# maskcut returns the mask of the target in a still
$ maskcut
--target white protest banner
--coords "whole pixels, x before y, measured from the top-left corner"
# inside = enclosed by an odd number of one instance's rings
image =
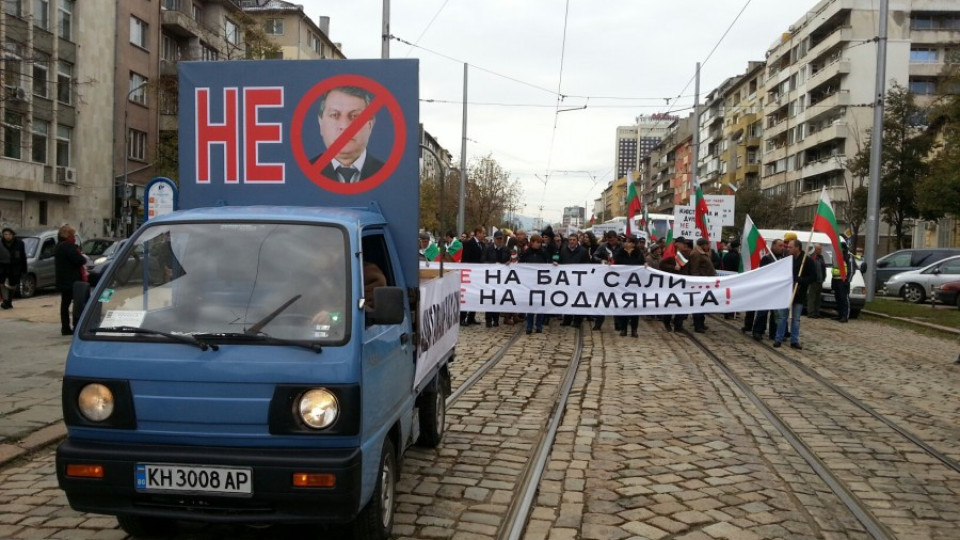
[[[414,383],[414,389],[417,389],[422,382],[455,346],[459,335],[460,295],[460,271],[452,270],[442,277],[422,282],[419,288],[420,295],[419,314],[418,313],[419,329],[418,353]]]
[[[608,231],[612,231],[618,234],[623,234],[625,231],[625,222],[616,223],[594,224],[592,230],[597,238],[601,237]]]
[[[671,274],[643,266],[510,264],[483,265],[449,264],[449,268],[459,270],[461,277],[461,310],[485,312],[528,312],[550,314],[593,315],[658,315],[692,313],[713,313],[781,309],[789,305],[792,288],[792,261],[788,258],[747,273],[713,277],[700,277]]]
[[[708,219],[711,225],[715,221],[722,226],[735,226],[735,220],[734,216],[735,208],[735,197],[732,195],[705,195],[704,199],[708,207]]]
[[[683,237],[694,240],[700,237],[700,233],[695,222],[695,208],[690,205],[679,205],[674,207],[674,219],[673,238]],[[711,238],[720,239],[722,236],[722,223],[712,215],[712,209],[709,209],[708,216],[708,221],[709,231]]]

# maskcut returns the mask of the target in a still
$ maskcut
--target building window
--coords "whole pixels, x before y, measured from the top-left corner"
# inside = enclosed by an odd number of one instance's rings
[[[72,64],[63,61],[59,61],[58,66],[57,95],[57,100],[62,103],[69,105],[72,103]]]
[[[194,19],[198,22],[202,22],[203,16],[203,12],[202,7],[198,4],[194,3],[192,6],[192,14]]]
[[[4,9],[5,13],[18,17],[22,17],[21,4],[21,0],[4,0]]]
[[[282,51],[269,51],[264,53],[264,59],[272,59],[281,60],[283,59],[283,55]]]
[[[16,42],[6,41],[3,46],[3,65],[4,69],[3,78],[4,84],[8,90],[8,94],[12,97],[16,97],[16,92],[21,87],[23,56],[23,46]]]
[[[32,125],[32,153],[31,160],[36,163],[47,164],[47,148],[49,129],[49,122],[37,119],[34,119]]]
[[[49,0],[34,0],[34,25],[45,30],[49,30]]]
[[[129,129],[127,147],[127,155],[129,159],[140,161],[146,161],[147,133],[131,128]]]
[[[916,80],[910,79],[908,88],[911,93],[918,95],[931,95],[936,93],[936,82],[932,80]]]
[[[15,159],[21,159],[22,143],[21,133],[22,127],[22,114],[9,110],[4,113],[3,130],[3,152],[4,157]]]
[[[162,5],[163,9],[174,11],[179,11],[180,7],[180,0],[163,0]]]
[[[57,154],[56,162],[57,166],[65,167],[69,167],[71,162],[70,155],[72,136],[72,128],[67,126],[58,125],[57,130],[57,140],[56,144]]]
[[[310,48],[322,56],[323,50],[323,43],[321,39],[317,36],[313,34],[310,34]]]
[[[910,63],[937,63],[937,50],[932,48],[912,48],[910,52]]]
[[[283,19],[277,18],[273,18],[271,19],[267,19],[264,25],[264,30],[266,34],[275,35],[284,35],[284,23]]]
[[[48,75],[50,60],[50,55],[40,51],[34,51],[33,75],[32,90],[34,95],[45,98],[48,97]]]
[[[236,23],[235,23],[229,19],[225,19],[225,40],[229,43],[233,45],[237,45],[240,41],[239,34],[239,28]]]
[[[215,61],[219,60],[219,54],[217,50],[204,43],[201,43],[201,59],[204,61]]]
[[[38,205],[38,225],[48,225],[48,202],[41,200]]]
[[[135,72],[130,72],[129,85],[129,100],[142,105],[147,105],[147,91],[146,84],[149,80],[145,77]]]
[[[161,38],[161,59],[172,62],[176,62],[180,60],[180,52],[178,43],[175,39],[168,35],[164,34]]]
[[[148,23],[136,17],[131,16],[130,21],[130,43],[131,43],[145,49],[148,48]]]
[[[68,41],[72,41],[72,23],[75,0],[61,0],[58,7],[58,29],[60,37]]]

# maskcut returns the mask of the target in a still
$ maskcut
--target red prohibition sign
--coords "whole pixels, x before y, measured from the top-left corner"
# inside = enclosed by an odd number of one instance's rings
[[[328,191],[346,195],[359,194],[375,188],[381,184],[395,171],[402,157],[406,140],[406,122],[402,111],[396,99],[384,86],[369,78],[358,75],[337,75],[324,80],[315,85],[305,94],[296,107],[292,121],[290,139],[293,143],[294,157],[299,167],[314,184]],[[370,177],[355,183],[342,183],[326,177],[322,174],[323,170],[355,134],[384,106],[389,112],[394,126],[394,140],[392,149],[383,166]],[[342,86],[352,86],[362,88],[372,93],[374,98],[358,117],[339,136],[336,142],[324,151],[320,158],[311,163],[306,153],[303,142],[304,124],[311,107],[326,92]],[[320,137],[318,125],[316,136]]]

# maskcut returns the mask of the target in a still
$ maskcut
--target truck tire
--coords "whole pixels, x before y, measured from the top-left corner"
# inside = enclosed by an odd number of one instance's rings
[[[420,407],[419,420],[420,433],[416,442],[417,446],[435,448],[440,444],[445,430],[445,419],[446,407],[445,402],[447,395],[446,389],[448,386],[445,373],[442,371],[438,373],[434,391],[423,393],[422,403]]]
[[[377,482],[370,500],[363,508],[351,524],[353,537],[358,540],[389,540],[393,522],[396,490],[396,481],[399,473],[393,444],[388,436],[385,440],[381,454]]]
[[[176,524],[173,520],[161,518],[136,516],[125,515],[117,516],[118,523],[121,529],[129,535],[139,538],[154,538],[168,536],[176,530]]]

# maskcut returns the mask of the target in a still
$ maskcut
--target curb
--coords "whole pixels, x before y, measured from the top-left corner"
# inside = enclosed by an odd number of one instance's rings
[[[889,319],[912,324],[960,336],[960,330],[952,328],[901,317],[896,317],[877,312],[870,311],[863,309],[861,312],[872,316]]]
[[[31,433],[17,443],[0,443],[0,466],[3,466],[34,451],[49,445],[63,438],[68,434],[65,426],[61,420],[57,423],[49,425]]]

